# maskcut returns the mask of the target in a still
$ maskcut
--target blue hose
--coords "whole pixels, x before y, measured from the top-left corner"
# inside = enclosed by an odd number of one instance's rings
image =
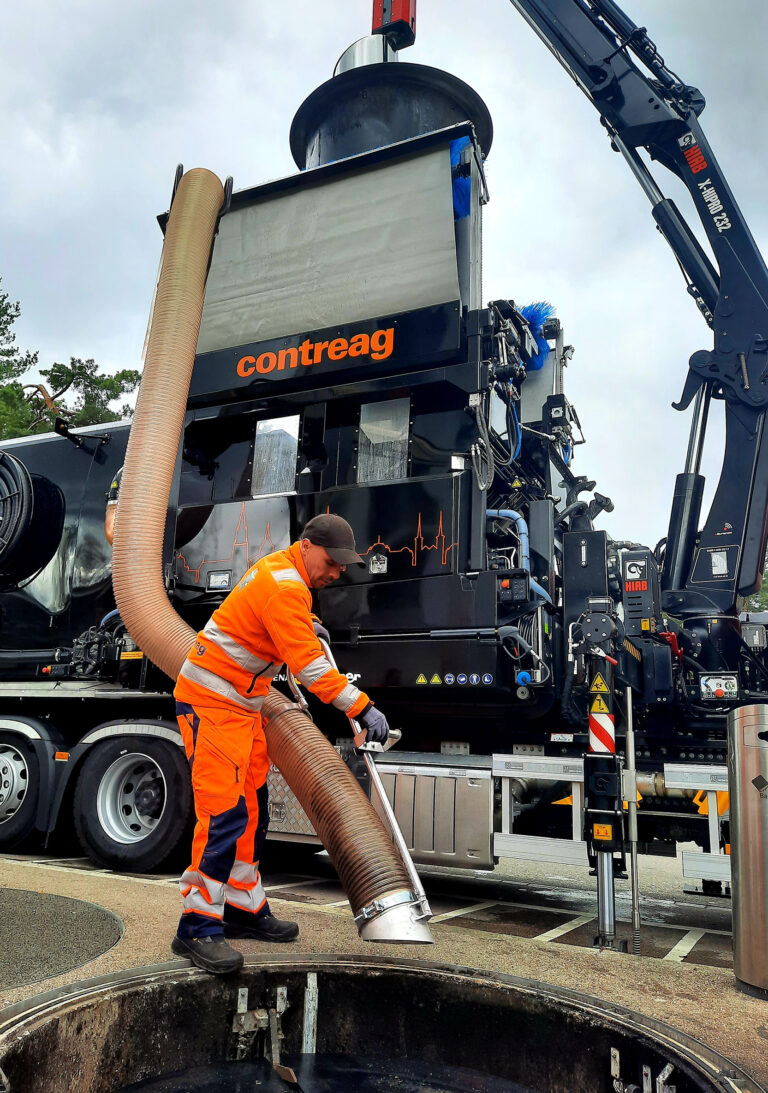
[[[101,628],[109,621],[120,614],[119,609],[113,609],[103,618],[99,624],[99,628]]]
[[[516,429],[517,443],[513,458],[517,459],[520,453],[522,442],[522,431],[515,407],[514,402],[510,402],[510,406],[514,420]]]
[[[523,516],[513,510],[487,510],[486,515],[490,517],[498,517],[512,519],[516,524],[520,540],[521,554],[521,567],[530,574],[530,542],[528,526]],[[530,584],[532,590],[538,594],[552,606],[552,600],[549,594],[531,575]]]

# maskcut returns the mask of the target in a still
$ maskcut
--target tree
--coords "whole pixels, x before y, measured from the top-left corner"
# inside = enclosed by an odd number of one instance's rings
[[[38,363],[38,352],[20,351],[17,345],[13,325],[20,315],[20,305],[0,289],[0,405],[0,440],[52,430],[56,417],[63,417],[74,427],[107,422],[132,413],[130,405],[124,403],[118,412],[110,408],[110,404],[135,390],[141,378],[138,370],[124,369],[112,375],[99,375],[97,365],[93,359],[70,358],[69,364],[56,362],[48,369],[37,369],[43,381],[21,382]]]
[[[747,610],[752,612],[761,611],[768,611],[768,554],[765,560],[762,584],[760,590],[749,598],[747,604]]]

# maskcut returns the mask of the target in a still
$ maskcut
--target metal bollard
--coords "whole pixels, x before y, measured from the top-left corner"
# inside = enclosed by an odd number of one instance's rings
[[[729,773],[734,969],[738,988],[768,1000],[768,705],[750,705],[733,710],[728,717],[728,767]]]

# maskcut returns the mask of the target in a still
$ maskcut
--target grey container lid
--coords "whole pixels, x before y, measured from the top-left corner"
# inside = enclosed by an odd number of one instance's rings
[[[366,65],[343,72],[320,86],[301,104],[293,120],[290,135],[291,152],[300,169],[319,166],[403,141],[466,121],[473,124],[482,153],[488,155],[493,140],[493,124],[488,108],[477,92],[462,80],[444,71],[426,66],[399,62]]]

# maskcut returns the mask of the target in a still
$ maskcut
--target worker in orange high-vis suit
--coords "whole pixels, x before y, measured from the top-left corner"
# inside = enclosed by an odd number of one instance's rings
[[[184,907],[172,950],[209,972],[224,974],[238,971],[244,956],[229,945],[227,938],[246,938],[285,943],[298,937],[298,925],[272,916],[257,868],[268,826],[266,781],[270,763],[259,710],[272,680],[286,662],[297,679],[324,702],[331,704],[366,727],[369,740],[386,741],[389,731],[386,718],[356,686],[329,664],[317,636],[329,635],[311,613],[311,589],[323,588],[337,580],[347,564],[364,564],[356,552],[353,531],[343,518],[328,513],[309,520],[298,543],[265,557],[250,568],[200,632],[182,668],[175,690],[178,720],[191,769],[197,821],[193,838],[192,861],[180,880]]]

